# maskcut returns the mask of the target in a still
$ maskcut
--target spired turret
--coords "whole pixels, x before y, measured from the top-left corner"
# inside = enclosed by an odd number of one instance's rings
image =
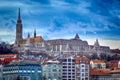
[[[99,47],[100,46],[97,38],[95,44],[94,42],[94,47]]]
[[[97,38],[94,44],[94,48],[93,49],[98,52],[100,50],[100,46]]]
[[[75,38],[75,39],[79,39],[80,38],[78,34],[79,33],[76,33]]]
[[[36,28],[34,31],[34,38],[36,38]]]

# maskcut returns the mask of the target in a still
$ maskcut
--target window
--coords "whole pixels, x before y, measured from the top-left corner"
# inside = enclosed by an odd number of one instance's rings
[[[68,65],[71,65],[71,63],[68,63]]]
[[[83,67],[84,67],[84,65],[80,65]]]
[[[71,59],[68,59],[68,62],[71,62]]]
[[[88,76],[88,73],[85,73],[85,76]]]
[[[53,69],[53,72],[57,72],[57,70],[55,69]]]
[[[84,73],[82,73],[82,77],[84,77]]]
[[[85,71],[88,71],[88,69],[85,69]]]
[[[84,69],[82,69],[82,72],[84,72]]]
[[[61,72],[61,69],[59,69],[59,72]]]
[[[50,70],[47,71],[52,72]]]
[[[66,62],[67,62],[67,59],[64,59],[61,61]]]
[[[56,65],[53,66],[56,67]]]
[[[81,79],[84,80],[84,78]]]
[[[74,58],[72,61],[73,62],[75,62]]]
[[[67,66],[63,66],[63,68],[67,68]]]

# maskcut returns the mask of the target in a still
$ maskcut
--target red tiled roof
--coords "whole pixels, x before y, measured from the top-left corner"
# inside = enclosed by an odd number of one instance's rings
[[[120,69],[114,69],[116,70],[111,70],[110,73],[120,73]]]
[[[109,74],[110,70],[104,70],[106,69],[102,70],[98,70],[92,69],[90,71],[90,76],[107,76]]]
[[[105,63],[105,61],[103,60],[99,60],[95,59],[97,60],[92,60],[94,64],[95,63]]]
[[[19,54],[1,54],[0,57],[0,64],[3,64],[8,63],[14,60],[19,60]]]
[[[0,54],[0,58],[11,58],[17,56],[19,54]]]
[[[82,64],[83,63],[88,64],[90,63],[90,60],[85,56],[74,56],[75,62],[77,64],[81,64],[81,60],[83,60]]]
[[[120,50],[118,49],[111,49],[110,52],[113,53],[119,53],[120,55]]]
[[[44,42],[44,38],[43,40],[42,36],[37,36],[34,38],[35,37],[30,38],[30,42],[32,43],[33,42]],[[27,40],[27,38],[25,39],[23,39],[22,43],[24,44]]]
[[[107,63],[108,68],[118,68],[118,62],[120,61],[117,60],[113,60],[108,62]]]

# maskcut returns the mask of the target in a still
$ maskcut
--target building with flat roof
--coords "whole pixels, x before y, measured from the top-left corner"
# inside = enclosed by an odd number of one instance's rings
[[[12,62],[8,64],[3,66],[3,80],[18,80],[16,79],[20,80],[18,79],[23,80],[42,80],[42,69],[41,65],[36,62],[28,61],[15,61],[13,62]]]
[[[63,58],[62,61],[62,80],[76,80],[76,72],[75,61],[73,57],[69,57],[67,58]]]
[[[99,70],[93,69],[91,69],[90,72],[90,80],[111,80],[111,78],[110,73],[109,75],[110,70],[104,69]]]
[[[113,70],[110,71],[111,80],[120,80],[120,69],[115,69]]]
[[[43,69],[43,80],[62,80],[62,65],[60,61],[54,60],[48,60],[42,65]]]

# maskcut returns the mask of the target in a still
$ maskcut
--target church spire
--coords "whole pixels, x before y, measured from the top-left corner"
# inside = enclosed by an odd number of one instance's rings
[[[21,19],[20,14],[20,9],[19,7],[18,14],[18,19],[20,20]]]
[[[36,38],[36,28],[34,31],[34,38]]]
[[[28,38],[30,38],[30,33],[28,33]]]
[[[94,44],[95,47],[99,47],[100,46],[97,38],[96,41]]]
[[[17,22],[21,23],[21,17],[20,12],[20,8],[18,8],[18,18]]]

